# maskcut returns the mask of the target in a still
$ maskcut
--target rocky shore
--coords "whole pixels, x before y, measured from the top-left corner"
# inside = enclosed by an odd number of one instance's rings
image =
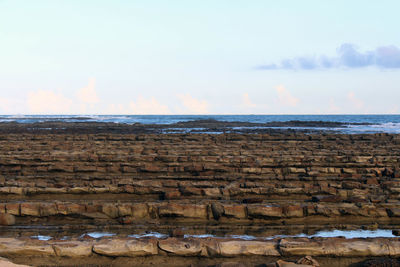
[[[168,133],[167,129],[195,127],[225,132],[227,128],[248,126],[210,121],[200,121],[166,126],[154,125],[127,125],[107,123],[78,123],[50,122],[35,124],[0,123],[0,255],[20,264],[39,266],[212,266],[308,266],[352,266],[398,266],[394,265],[375,265],[384,260],[396,264],[400,251],[400,241],[397,237],[365,238],[315,237],[316,232],[331,230],[385,230],[397,235],[400,228],[400,135],[386,134],[367,134],[353,135],[277,129],[263,129],[255,133],[232,132],[219,134],[195,133]],[[112,233],[112,236],[94,238],[84,234],[89,232]],[[313,257],[314,263],[298,260],[308,256]]]

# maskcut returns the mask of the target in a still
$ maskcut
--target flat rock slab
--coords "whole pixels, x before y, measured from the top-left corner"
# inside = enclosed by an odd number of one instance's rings
[[[314,238],[310,239],[304,238],[298,238],[296,239],[282,239],[279,244],[279,248],[283,256],[300,256],[304,255],[319,256],[355,257],[361,257],[374,256],[378,257],[385,256],[400,256],[400,240],[381,238],[357,239],[333,238]]]
[[[310,256],[335,257],[400,257],[400,238],[360,238],[356,239],[334,238],[292,238],[269,240],[253,240],[210,238],[169,238],[165,239],[149,238],[142,238],[136,239],[115,237],[96,240],[86,240],[82,239],[72,240],[54,240],[44,241],[21,238],[0,238],[0,256],[11,257],[41,256],[78,258],[99,255],[111,257],[135,257],[142,256],[163,255],[197,257],[247,257],[256,256],[277,257]],[[301,264],[312,262],[304,259]]]
[[[98,254],[106,256],[113,256],[111,257],[124,256],[130,257],[139,256],[154,255],[158,254],[157,243],[156,239],[136,239],[132,240],[118,239],[111,239],[107,240],[103,240],[93,246],[93,251]]]

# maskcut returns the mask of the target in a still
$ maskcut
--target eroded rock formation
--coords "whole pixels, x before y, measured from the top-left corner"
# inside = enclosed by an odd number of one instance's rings
[[[0,249],[0,255],[38,255],[64,257],[99,255],[114,257],[156,257],[171,254],[175,257],[249,257],[253,255],[272,258],[305,256],[338,257],[399,256],[398,239],[345,240],[341,239],[276,238],[271,240],[252,240],[207,238],[190,238],[196,234],[247,234],[252,231],[259,233],[259,237],[275,236],[283,232],[287,234],[300,234],[309,226],[309,231],[338,227],[352,229],[399,228],[400,216],[399,200],[400,186],[400,136],[385,134],[352,135],[287,133],[283,134],[151,134],[143,135],[121,134],[76,134],[11,133],[0,135],[0,221],[3,231]],[[127,234],[136,232],[139,227],[141,231],[155,231],[166,234],[175,229],[174,238],[126,239],[118,234],[116,238],[95,240],[78,239],[58,240],[66,233],[82,233],[101,230]],[[37,226],[53,231],[53,240],[47,241],[25,240]],[[58,237],[56,231],[63,231]]]

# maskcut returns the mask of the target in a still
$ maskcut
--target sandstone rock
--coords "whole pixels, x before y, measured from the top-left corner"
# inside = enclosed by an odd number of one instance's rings
[[[31,255],[38,256],[54,256],[55,254],[53,249],[51,245],[50,245],[45,242],[36,240],[21,240],[13,238],[0,238],[0,256],[6,256],[10,255],[19,256],[27,256]]]
[[[64,241],[62,242],[58,242],[52,243],[55,253],[57,256],[76,257],[86,257],[91,255],[92,253],[93,243],[85,241]]]
[[[299,205],[292,205],[284,207],[284,212],[285,216],[290,218],[293,217],[297,217],[299,218],[304,216],[303,209],[303,207]]]
[[[197,204],[183,204],[167,203],[169,204],[164,204],[158,208],[158,215],[161,217],[176,217],[197,218],[206,219],[207,217],[207,210],[205,205]]]
[[[181,196],[181,192],[179,190],[173,189],[175,190],[169,190],[164,192],[164,198],[168,200],[173,199],[179,199]]]
[[[40,216],[53,216],[57,214],[58,213],[57,208],[57,206],[53,203],[40,203],[39,208],[40,212]]]
[[[276,262],[276,266],[279,267],[312,267],[312,265],[304,264],[299,264],[291,262],[283,261],[284,260],[279,260]]]
[[[66,206],[67,210],[67,214],[81,214],[87,211],[85,205],[77,203],[67,203]]]
[[[224,209],[224,215],[229,218],[230,217],[237,219],[244,219],[247,217],[246,214],[246,206],[244,205],[231,205],[225,204],[223,205]]]
[[[26,265],[15,264],[8,260],[8,259],[0,257],[0,266],[3,267],[28,267],[30,266]]]
[[[203,195],[208,196],[206,197],[217,198],[221,196],[221,190],[218,188],[206,188],[202,189],[203,191]]]
[[[7,226],[16,224],[15,223],[15,216],[11,214],[0,214],[0,225]]]
[[[163,240],[159,240],[158,245],[160,249],[173,254],[183,256],[193,256],[200,255],[202,251],[202,245],[198,240],[192,239],[185,239],[170,238]]]
[[[342,201],[341,197],[337,195],[319,195],[317,196],[313,196],[312,199],[313,202],[328,202],[337,203]]]
[[[295,263],[300,264],[310,265],[314,267],[318,267],[320,266],[318,262],[319,261],[317,261],[313,258],[310,256],[306,256],[300,259]]]
[[[215,266],[217,267],[246,267],[246,265],[242,263],[238,262],[222,262],[224,263],[220,263]]]
[[[117,218],[119,216],[119,212],[117,206],[114,204],[109,203],[105,203],[102,208],[102,212],[111,218]]]
[[[215,202],[211,204],[211,209],[213,216],[213,217],[215,220],[219,220],[220,217],[225,213],[224,206],[223,206],[219,203],[215,203]]]
[[[119,217],[126,216],[131,216],[132,214],[132,205],[130,204],[119,204],[118,207],[118,215]]]
[[[94,244],[93,249],[94,252],[101,255],[117,257],[115,256],[126,256],[131,257],[138,256],[155,255],[158,253],[156,241],[151,239],[138,240],[138,239],[133,240],[131,239],[110,239],[106,240],[103,240],[98,243]]]
[[[6,213],[18,216],[20,216],[20,204],[18,203],[6,203]]]
[[[250,217],[259,218],[283,218],[283,211],[282,207],[277,206],[265,205],[248,205],[247,210],[248,208],[248,214]]]
[[[223,241],[219,242],[220,255],[229,257],[241,255],[246,256],[256,255],[271,256],[280,256],[277,246],[276,242],[270,241],[251,241],[234,240],[230,241]]]
[[[387,256],[391,254],[390,249],[387,243],[384,239],[380,239],[378,243],[376,239],[351,239],[337,238],[321,239],[315,238],[313,239],[299,238],[297,239],[283,239],[280,241],[279,248],[283,255],[298,256],[308,255],[317,256],[357,257],[374,256]]]
[[[21,215],[24,216],[33,216],[40,217],[40,204],[38,203],[21,203],[20,208],[21,206]]]
[[[135,203],[132,208],[132,213],[134,218],[140,219],[149,217],[149,209],[147,204],[143,203]]]

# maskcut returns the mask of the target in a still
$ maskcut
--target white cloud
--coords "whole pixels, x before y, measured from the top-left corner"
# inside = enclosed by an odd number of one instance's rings
[[[299,99],[293,96],[283,85],[280,85],[276,87],[277,95],[278,93],[278,97],[277,99],[279,104],[293,107],[297,105],[299,101]]]
[[[91,107],[92,108],[99,102],[99,98],[95,89],[95,80],[94,78],[90,78],[87,87],[82,87],[84,88],[79,89],[76,95],[80,103],[80,113],[83,114],[87,112],[87,106]]]
[[[349,92],[347,96],[347,98],[350,102],[352,105],[353,106],[358,109],[362,109],[364,105],[363,101],[359,99],[356,97],[354,92]]]
[[[29,111],[33,114],[62,114],[71,113],[72,100],[66,97],[60,92],[56,92],[49,90],[39,90],[34,92],[29,92],[27,100],[27,104]]]
[[[95,80],[94,78],[90,78],[89,81],[88,86],[80,89],[77,93],[78,100],[86,104],[95,104],[99,102],[99,99],[95,90]]]
[[[208,105],[207,101],[203,100],[199,100],[193,97],[189,94],[178,94],[177,96],[180,100],[185,109],[183,112],[193,114],[204,114],[208,113]]]
[[[242,97],[242,101],[244,106],[249,108],[253,108],[257,107],[257,104],[253,103],[250,98],[248,93],[244,93]]]
[[[337,50],[337,55],[333,57],[329,57],[325,55],[315,56],[305,56],[290,58],[283,58],[280,63],[273,63],[257,66],[256,69],[265,70],[276,70],[280,69],[293,70],[307,70],[324,69],[339,68],[343,67],[348,68],[361,68],[370,66],[374,66],[385,69],[396,69],[400,68],[400,48],[393,45],[384,46],[378,47],[373,50],[363,52],[359,51],[358,47],[353,44],[347,43],[343,43]]]
[[[155,114],[159,115],[166,114],[170,114],[169,107],[160,103],[153,97],[149,98],[151,99],[146,99],[141,96],[140,95],[136,101],[137,102],[131,101],[129,105],[129,109],[130,113],[137,114]]]

